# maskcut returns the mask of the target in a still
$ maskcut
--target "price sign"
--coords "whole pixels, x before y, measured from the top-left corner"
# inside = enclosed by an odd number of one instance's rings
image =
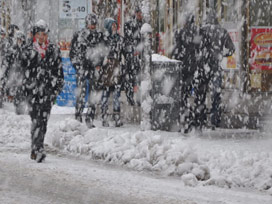
[[[87,14],[87,4],[86,0],[59,0],[59,12],[60,18],[64,19],[77,18],[85,18],[85,17]]]

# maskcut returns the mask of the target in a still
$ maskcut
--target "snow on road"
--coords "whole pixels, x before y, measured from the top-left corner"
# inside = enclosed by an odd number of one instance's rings
[[[16,203],[20,200],[31,203],[38,199],[40,203],[72,203],[76,200],[82,203],[140,203],[232,203],[272,204],[272,169],[272,153],[271,149],[272,143],[271,135],[243,130],[221,130],[216,133],[206,131],[202,136],[193,134],[189,137],[185,137],[179,133],[173,133],[158,131],[147,131],[142,133],[136,125],[126,125],[121,128],[102,128],[99,121],[95,121],[97,128],[89,130],[83,125],[73,119],[73,109],[67,108],[54,107],[49,123],[48,130],[45,141],[49,150],[45,163],[37,164],[29,159],[30,137],[30,121],[29,116],[25,115],[18,116],[13,113],[12,107],[7,105],[5,109],[0,111],[0,131],[0,203]],[[15,185],[17,181],[20,185]]]

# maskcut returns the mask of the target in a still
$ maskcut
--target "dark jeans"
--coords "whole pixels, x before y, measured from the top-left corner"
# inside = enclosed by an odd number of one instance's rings
[[[50,103],[43,104],[35,103],[34,104],[30,104],[29,112],[29,116],[30,114],[32,124],[31,125],[31,149],[34,151],[39,151],[44,149],[44,139],[47,129],[47,125],[51,110],[52,106]]]
[[[102,118],[107,115],[108,107],[108,99],[110,95],[111,91],[113,94],[113,112],[115,113],[119,113],[120,111],[120,100],[119,100],[121,93],[120,86],[116,85],[115,87],[107,87],[107,88],[103,90],[102,99],[102,107],[101,105],[102,113]]]
[[[200,129],[201,129],[206,125],[207,121],[207,114],[206,101],[206,97],[208,89],[209,79],[207,79],[204,75],[200,75],[196,81],[196,82],[194,85],[195,98],[194,103],[193,111],[194,117],[194,125]]]
[[[76,97],[75,114],[76,118],[80,117],[81,119],[83,111],[85,106],[85,100],[87,91],[87,87],[89,83],[88,77],[83,75],[85,74],[81,74],[77,73],[76,78],[77,87],[76,92]]]
[[[222,97],[221,99],[222,91],[222,72],[220,71],[216,71],[211,81],[211,92],[212,96],[211,101],[212,99],[211,116],[211,124],[214,126],[219,127],[221,121],[222,109]]]
[[[102,95],[102,91],[97,90],[93,81],[91,79],[90,84],[88,99],[87,108],[86,118],[86,122],[89,122],[90,120],[94,120],[96,109],[96,105],[100,103]]]

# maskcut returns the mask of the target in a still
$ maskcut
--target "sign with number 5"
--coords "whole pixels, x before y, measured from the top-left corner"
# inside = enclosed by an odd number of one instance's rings
[[[87,4],[86,0],[59,0],[59,12],[60,18],[64,19],[71,18],[85,18],[85,17],[87,13]]]

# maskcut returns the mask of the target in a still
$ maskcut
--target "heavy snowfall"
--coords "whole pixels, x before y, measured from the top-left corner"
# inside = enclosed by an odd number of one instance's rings
[[[250,27],[248,20],[253,15],[249,10],[243,14],[238,13],[245,3],[231,0],[234,11],[230,12],[227,1],[220,1],[221,8],[209,9],[214,23],[208,22],[208,9],[210,3],[216,5],[216,1],[186,1],[189,11],[184,11],[186,20],[170,14],[166,20],[158,12],[158,27],[169,27],[167,20],[177,18],[171,25],[172,33],[168,36],[165,30],[159,30],[156,37],[159,54],[151,51],[151,38],[153,30],[151,23],[155,6],[150,5],[152,1],[143,0],[143,7],[135,7],[135,20],[141,28],[136,32],[124,32],[138,38],[140,44],[135,44],[136,39],[123,40],[123,36],[119,36],[120,18],[124,17],[127,8],[115,8],[118,20],[107,18],[103,22],[91,11],[93,4],[85,2],[84,7],[74,4],[69,1],[60,1],[59,7],[62,14],[58,14],[54,6],[56,2],[50,1],[51,12],[46,13],[48,22],[41,19],[31,28],[29,34],[13,30],[18,48],[18,64],[10,62],[8,68],[25,66],[24,75],[28,83],[18,77],[13,77],[14,81],[10,82],[10,76],[6,77],[8,89],[18,81],[17,88],[28,94],[21,102],[28,101],[28,109],[19,113],[12,101],[15,97],[5,93],[0,111],[0,204],[76,204],[250,204],[272,204],[272,132],[270,88],[266,94],[260,92],[250,95],[244,85],[263,90],[262,75],[257,71],[264,69],[271,70],[271,42],[256,38],[264,33],[271,37],[271,23],[269,28]],[[24,10],[20,15],[30,18],[40,16],[47,4],[35,5],[23,0],[21,5]],[[222,10],[226,14],[239,16],[232,25],[235,29],[226,30],[220,27],[215,14]],[[115,80],[113,84],[96,87],[105,70],[111,68]],[[107,91],[118,92],[113,98],[114,107],[108,112],[108,101]],[[200,16],[189,14],[197,11],[197,7],[203,11],[204,24],[197,25]],[[59,21],[53,27],[70,25],[63,30],[59,28],[53,30],[49,25],[55,20],[50,17],[57,17]],[[52,35],[58,39],[60,30],[64,33],[57,45],[50,44]],[[217,91],[219,95],[217,110],[210,107]],[[175,24],[184,21],[184,30],[173,32]],[[210,86],[217,77],[230,83]],[[120,66],[127,67],[124,75],[114,73]],[[212,115],[219,114],[217,123],[212,125]],[[164,0],[162,5],[156,5],[165,15],[163,7],[168,6]],[[235,67],[222,69],[221,64],[227,64]],[[77,102],[66,100],[71,96],[78,98]],[[257,62],[257,54],[267,53]],[[105,36],[97,27],[103,24]],[[169,132],[162,129],[170,122]],[[130,121],[128,117],[138,117],[136,122]],[[83,9],[84,17],[75,15]],[[169,46],[162,49],[161,44],[167,44],[169,39]],[[262,60],[266,61],[262,67],[257,67]],[[6,34],[4,27],[1,31],[4,39]],[[21,44],[29,42],[28,49]],[[6,91],[3,84],[0,95]],[[240,127],[236,128],[236,121],[241,122]],[[66,45],[59,50],[60,46],[64,41]],[[260,11],[255,17],[263,17]],[[6,50],[12,50],[11,42]],[[69,16],[68,9],[75,14]],[[167,69],[175,63],[173,70]],[[217,26],[221,28],[212,34]],[[16,11],[11,11],[12,15],[16,16]],[[89,82],[87,98],[85,94],[87,88]],[[70,8],[75,5],[79,10]],[[73,91],[63,88],[72,87]],[[80,28],[80,32],[71,33]],[[250,39],[252,33],[257,36]],[[250,45],[256,43],[256,49]],[[270,0],[264,5],[271,5]],[[232,46],[226,47],[227,41]],[[225,70],[228,75],[221,75]],[[221,123],[221,112],[224,116]],[[121,5],[124,1],[116,1]],[[83,100],[88,98],[88,104]],[[213,36],[220,37],[219,41]],[[37,7],[37,11],[30,10]],[[10,56],[17,54],[10,52]],[[20,24],[26,25],[27,21]],[[227,57],[232,60],[227,62]],[[126,117],[129,111],[131,115]],[[67,73],[72,70],[73,74]]]

